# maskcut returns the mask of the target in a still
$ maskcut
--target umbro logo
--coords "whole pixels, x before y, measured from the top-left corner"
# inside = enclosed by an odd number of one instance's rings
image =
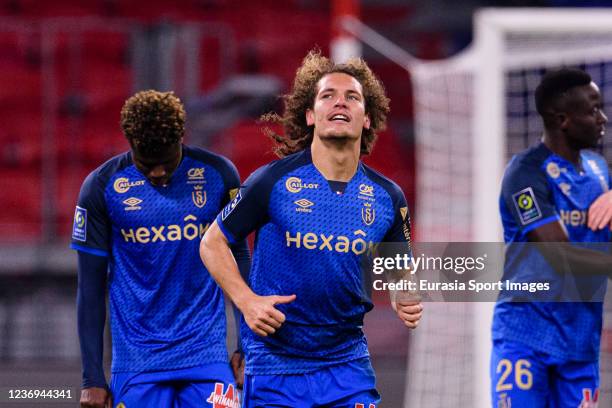
[[[308,208],[314,205],[315,204],[306,199],[301,199],[294,202],[296,204],[302,208]]]
[[[139,210],[143,208],[138,205],[144,201],[140,199],[135,197],[131,197],[127,199],[123,201],[123,204],[126,204],[125,211],[130,211]]]
[[[312,212],[312,211],[311,207],[315,204],[314,203],[304,198],[303,198],[293,202],[299,207],[295,209],[298,212],[304,212],[308,213]]]

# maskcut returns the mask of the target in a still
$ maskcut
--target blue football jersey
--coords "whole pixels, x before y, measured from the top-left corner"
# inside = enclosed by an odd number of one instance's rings
[[[309,148],[260,168],[249,177],[234,200],[217,217],[218,224],[230,242],[242,239],[252,231],[257,230],[252,266],[249,278],[250,287],[257,295],[296,295],[296,301],[275,306],[286,315],[286,321],[276,333],[267,337],[261,337],[252,332],[243,321],[241,332],[247,361],[246,374],[293,374],[310,372],[323,367],[368,356],[367,344],[362,329],[364,314],[373,308],[360,261],[371,245],[381,242],[409,242],[409,215],[404,195],[396,184],[361,163],[342,193],[333,188],[313,164]]]
[[[545,299],[551,302],[507,302],[513,300],[513,294],[504,293],[495,308],[493,324],[493,339],[503,339],[516,341],[559,358],[588,361],[598,359],[602,319],[603,302],[562,302],[568,284],[582,288],[590,288],[588,299],[603,299],[607,282],[607,276],[564,276],[555,271],[538,251],[527,245],[517,243],[527,242],[527,234],[542,225],[552,222],[562,222],[571,243],[606,243],[611,240],[608,228],[595,232],[587,227],[588,208],[596,198],[609,189],[610,181],[607,164],[602,156],[587,150],[581,151],[582,169],[577,170],[573,164],[554,154],[542,143],[514,157],[509,164],[504,175],[500,200],[500,209],[507,248],[503,279],[521,282],[548,282],[551,288]]]
[[[91,254],[109,257],[109,276],[108,280],[113,354],[112,372],[129,372],[178,369],[218,362],[227,362],[225,309],[223,293],[202,264],[198,251],[201,237],[220,210],[238,192],[239,180],[235,167],[225,158],[203,150],[184,146],[182,160],[166,187],[152,185],[134,165],[129,152],[113,158],[92,172],[83,183],[76,208],[71,248]]]

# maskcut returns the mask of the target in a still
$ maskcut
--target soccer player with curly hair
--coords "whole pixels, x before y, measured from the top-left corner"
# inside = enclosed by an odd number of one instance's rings
[[[396,184],[359,161],[362,156],[371,152],[378,131],[384,128],[389,105],[383,86],[363,60],[353,59],[338,65],[315,51],[311,51],[297,72],[291,94],[285,96],[285,115],[268,114],[263,119],[284,125],[284,136],[267,131],[277,143],[277,153],[282,158],[255,171],[244,184],[236,197],[219,215],[202,240],[200,252],[207,269],[243,313],[242,337],[246,358],[244,407],[376,407],[380,400],[362,326],[364,315],[373,307],[360,266],[361,255],[373,244],[383,242],[402,242],[408,252],[410,238],[408,209],[403,193]],[[242,278],[229,251],[231,243],[244,239],[251,231],[258,231],[248,285]],[[394,305],[401,320],[410,328],[417,327],[423,306],[418,302],[401,302]]]
[[[81,407],[108,407],[201,406],[207,401],[213,406],[236,407],[240,404],[226,350],[226,319],[223,293],[203,266],[198,256],[199,241],[218,212],[233,198],[239,187],[239,176],[233,164],[223,157],[201,149],[183,145],[185,113],[182,103],[173,93],[150,90],[136,93],[126,101],[121,112],[121,127],[132,149],[111,159],[92,172],[83,183],[76,207],[71,246],[78,251],[78,328],[82,354],[83,374]],[[113,353],[110,387],[106,383],[103,368],[103,334],[106,315],[105,300],[108,287]],[[246,241],[237,241],[231,250],[241,270],[248,271],[250,260]]]

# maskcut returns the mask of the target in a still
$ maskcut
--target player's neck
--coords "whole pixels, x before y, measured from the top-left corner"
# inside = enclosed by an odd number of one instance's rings
[[[360,140],[343,144],[327,143],[316,137],[315,137],[311,146],[311,152],[313,164],[325,179],[335,181],[348,182],[356,173],[359,161],[360,147]]]
[[[547,133],[544,133],[543,142],[552,152],[577,166],[580,166],[580,150],[578,150],[569,145],[563,135],[558,135],[552,136]]]

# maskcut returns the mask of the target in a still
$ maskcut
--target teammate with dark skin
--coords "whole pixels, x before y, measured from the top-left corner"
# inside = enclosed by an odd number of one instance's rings
[[[129,143],[132,162],[139,172],[153,185],[157,187],[169,186],[173,175],[183,160],[183,136],[184,112],[179,100],[173,94],[154,91],[139,92],[140,99],[122,110],[122,129]],[[79,251],[79,267],[81,271],[86,271],[89,284],[95,279],[95,284],[85,285],[80,275],[78,297],[83,306],[78,308],[79,318],[79,329],[88,334],[81,338],[81,345],[85,350],[86,354],[95,356],[95,370],[102,372],[102,342],[106,309],[103,302],[100,303],[101,307],[92,307],[93,300],[106,298],[108,261],[106,257],[84,254]],[[96,383],[92,385],[85,385],[80,394],[80,406],[92,408],[113,408],[113,396],[107,388]],[[238,388],[242,385],[244,361],[240,353],[233,353],[230,363]],[[141,112],[139,107],[165,100],[165,104],[159,103],[157,115],[154,120],[146,116],[150,111]],[[157,130],[161,127],[165,128],[168,135]],[[154,129],[155,137],[147,136]],[[92,270],[92,259],[94,263],[95,270]]]
[[[582,169],[580,150],[597,147],[605,131],[605,126],[608,119],[602,109],[602,101],[601,94],[597,85],[593,81],[589,84],[575,87],[562,94],[555,100],[548,104],[541,113],[545,128],[542,142],[554,153],[570,162],[578,169]],[[583,271],[591,273],[608,275],[612,274],[612,256],[602,252],[577,247],[569,244],[568,236],[560,221],[542,225],[529,232],[526,236],[530,242],[549,243],[555,244],[542,246],[544,256],[558,271],[568,263],[573,266],[572,270],[578,272]],[[606,197],[609,193],[601,195]],[[612,215],[612,204],[610,210]]]
[[[131,140],[130,142],[132,159],[135,165],[138,169],[153,185],[160,186],[166,185],[173,173],[181,162],[182,151],[181,147],[182,139],[181,140],[154,155],[147,155],[139,150]],[[89,388],[84,388],[81,393],[80,403],[81,407],[104,408],[113,408],[112,397],[106,388],[96,387]],[[99,286],[103,288],[104,284]]]

